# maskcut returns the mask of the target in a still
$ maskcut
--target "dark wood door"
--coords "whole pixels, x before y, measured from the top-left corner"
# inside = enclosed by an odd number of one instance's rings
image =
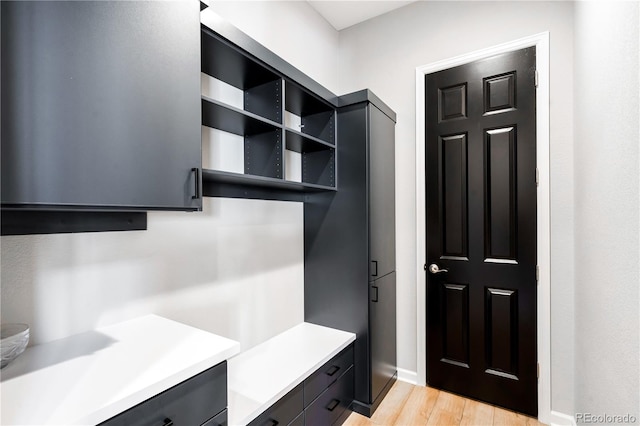
[[[528,48],[426,75],[426,133],[427,265],[437,265],[442,271],[427,271],[427,381],[430,385],[531,415],[537,415],[536,298],[536,195],[535,48]]]
[[[200,31],[198,3],[189,1],[166,2],[81,1],[3,1],[1,5],[2,115],[2,207],[123,209],[134,208],[184,210],[201,209],[198,170],[201,166]]]

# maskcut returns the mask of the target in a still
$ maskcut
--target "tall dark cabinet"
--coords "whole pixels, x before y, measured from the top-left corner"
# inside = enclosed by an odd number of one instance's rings
[[[337,192],[307,195],[304,209],[305,231],[305,321],[354,332],[358,335],[355,344],[355,393],[354,410],[368,416],[373,413],[397,377],[396,348],[395,212],[395,113],[367,89],[340,98],[337,119],[338,135]]]
[[[186,1],[170,2],[74,1],[1,1],[2,127],[2,177],[1,198],[3,210],[90,210],[95,211],[200,210],[202,205],[201,191],[200,24],[198,2]]]

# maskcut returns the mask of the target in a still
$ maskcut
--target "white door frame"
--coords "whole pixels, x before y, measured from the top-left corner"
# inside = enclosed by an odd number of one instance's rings
[[[537,189],[537,257],[539,269],[539,276],[537,296],[537,354],[539,365],[538,394],[538,417],[541,422],[548,424],[550,416],[551,377],[550,366],[550,214],[549,127],[549,32],[544,32],[536,35],[422,66],[416,68],[416,208],[417,290],[417,378],[420,385],[426,385],[426,275],[423,267],[426,262],[425,145],[425,75],[502,53],[513,51],[532,46],[536,46],[536,68],[538,72],[538,85],[536,91],[536,162],[539,173],[539,185]]]

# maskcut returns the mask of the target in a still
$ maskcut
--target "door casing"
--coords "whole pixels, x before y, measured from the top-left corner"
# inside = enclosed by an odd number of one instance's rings
[[[416,382],[420,385],[426,385],[426,274],[423,268],[426,260],[425,141],[425,75],[499,54],[513,51],[532,46],[536,47],[538,82],[536,90],[536,164],[539,174],[539,183],[537,189],[537,262],[539,269],[537,292],[537,354],[539,365],[538,394],[538,419],[542,422],[548,424],[551,417],[550,326],[550,205],[549,131],[549,32],[544,32],[532,36],[422,66],[416,68],[416,240],[417,278],[416,282],[417,318],[417,375]]]

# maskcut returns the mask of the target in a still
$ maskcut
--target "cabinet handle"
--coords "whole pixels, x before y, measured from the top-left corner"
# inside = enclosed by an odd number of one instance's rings
[[[371,275],[373,276],[377,276],[378,274],[378,261],[372,261],[373,271]]]
[[[172,426],[174,425],[173,421],[169,418],[165,418],[162,426]]]
[[[374,291],[375,296],[372,296],[371,302],[378,302],[378,287],[376,286],[372,286],[372,290]]]
[[[340,368],[341,367],[333,365],[329,370],[328,369],[326,373],[328,376],[332,376],[336,374],[340,369]]]
[[[194,172],[195,182],[195,195],[192,196],[192,199],[199,199],[201,190],[200,187],[200,178],[201,180],[200,173],[200,169],[198,168],[192,168],[192,172]]]
[[[271,419],[269,419],[267,423],[266,422],[265,426],[276,426],[280,423],[278,421]]]
[[[329,411],[333,411],[340,403],[340,401],[336,399],[333,399],[326,407],[327,410]]]

